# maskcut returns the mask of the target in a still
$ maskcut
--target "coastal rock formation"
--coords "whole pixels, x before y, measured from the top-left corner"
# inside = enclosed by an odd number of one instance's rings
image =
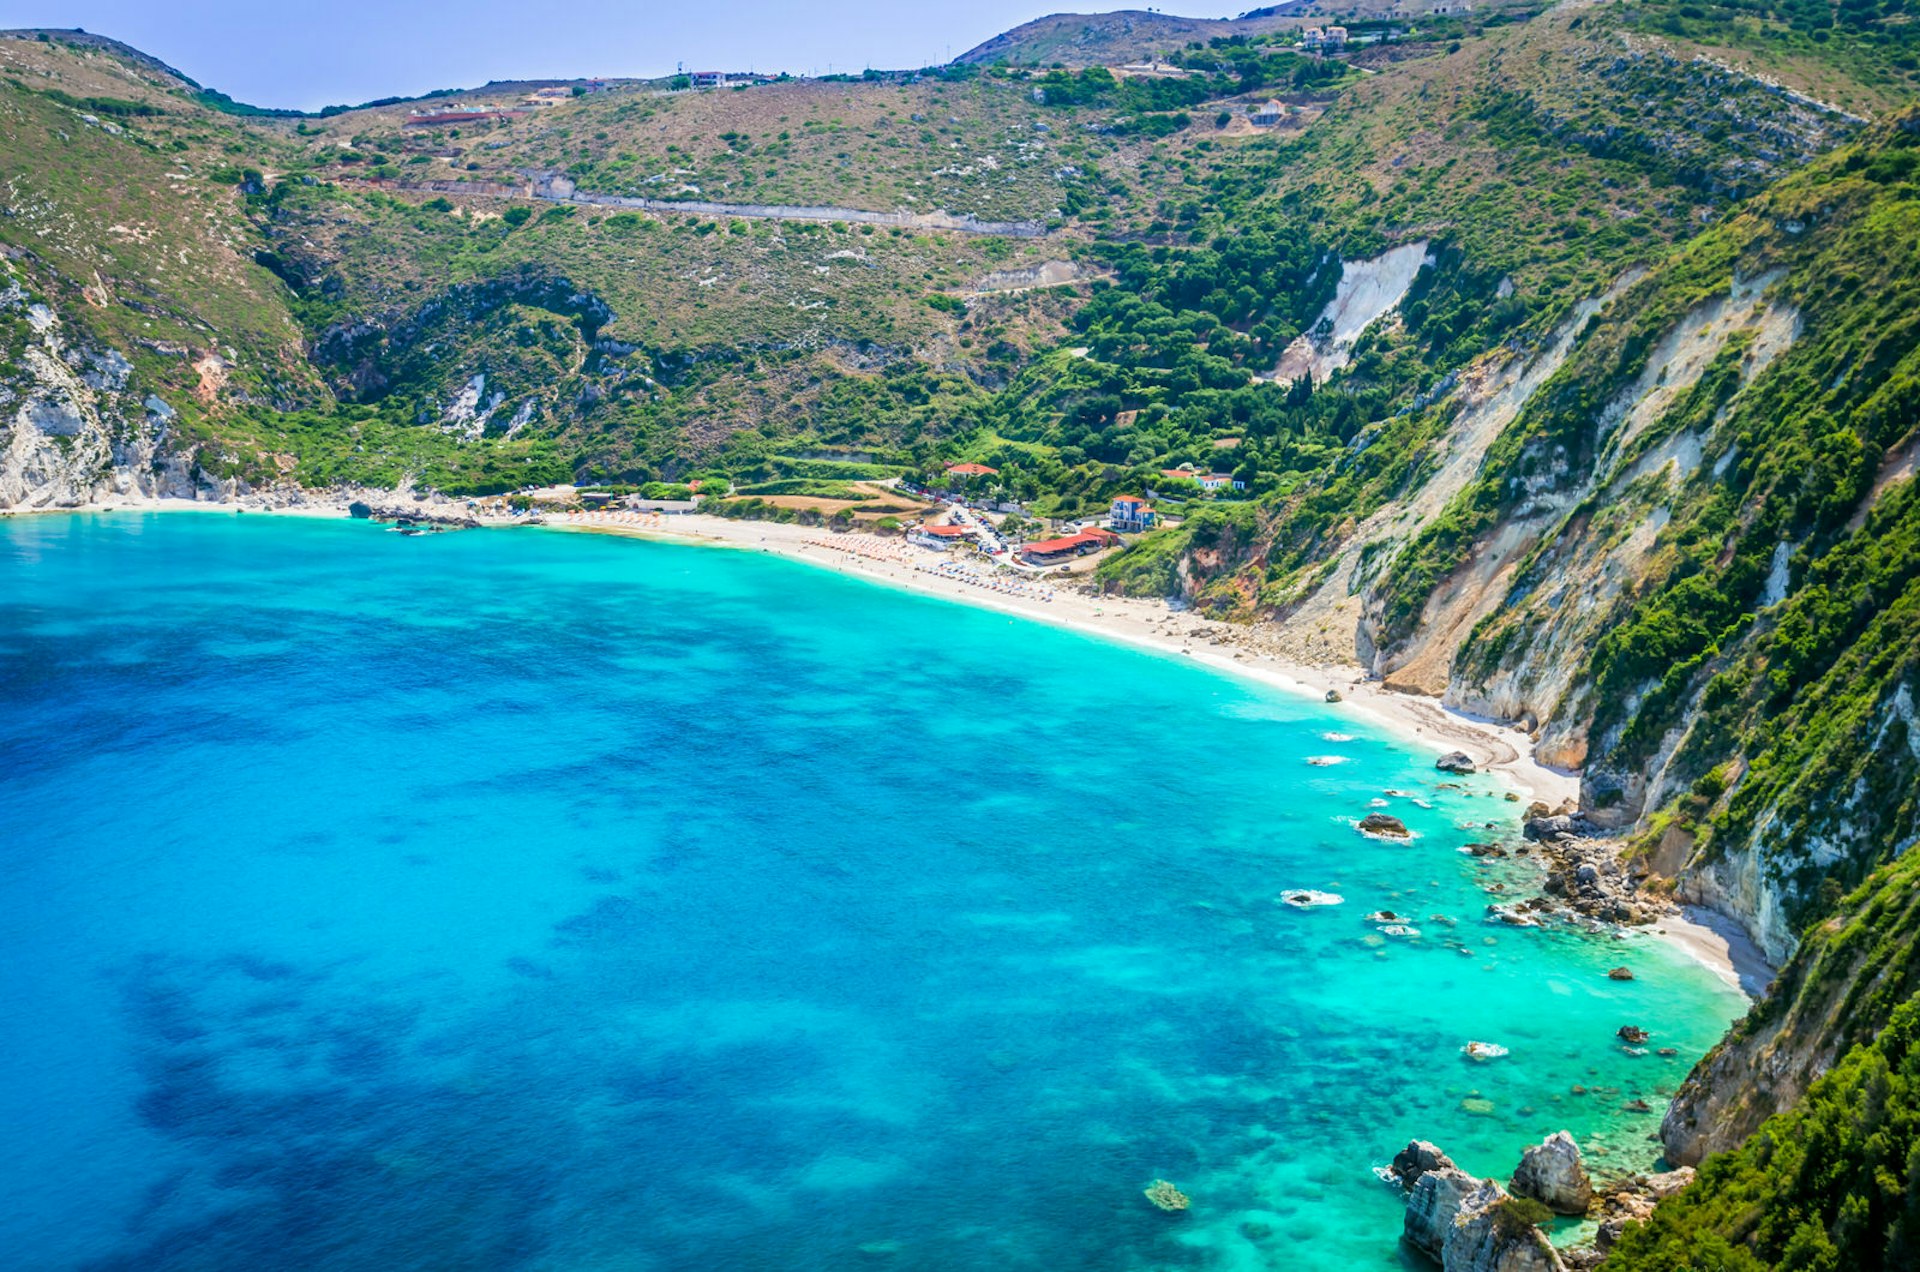
[[[1408,1193],[1402,1233],[1407,1242],[1436,1259],[1442,1258],[1446,1241],[1467,1199],[1486,1183],[1450,1163],[1420,1174]]]
[[[32,299],[11,261],[0,255],[0,342],[17,344],[17,360],[0,355],[0,509],[77,507],[111,496],[221,497],[221,487],[190,462],[165,452],[177,413],[166,402],[136,386],[132,363],[122,354],[71,328],[49,305]]]
[[[1584,1166],[1581,1151],[1571,1135],[1562,1129],[1526,1151],[1509,1184],[1513,1193],[1535,1199],[1561,1215],[1586,1214],[1594,1195],[1594,1189]]]
[[[1453,751],[1441,756],[1435,763],[1436,768],[1443,771],[1458,774],[1470,774],[1476,772],[1476,765],[1472,758],[1463,752]]]
[[[1599,1205],[1600,1222],[1595,1238],[1595,1248],[1603,1253],[1611,1248],[1628,1222],[1645,1221],[1659,1201],[1676,1193],[1693,1181],[1695,1173],[1692,1167],[1682,1167],[1673,1171],[1647,1175],[1631,1175],[1610,1183],[1600,1196]]]
[[[1403,838],[1410,837],[1410,832],[1402,820],[1391,815],[1377,812],[1368,814],[1357,822],[1357,827],[1363,834]]]
[[[1537,1224],[1549,1213],[1534,1201],[1509,1196],[1496,1182],[1479,1178],[1457,1167],[1445,1153],[1430,1142],[1415,1140],[1396,1154],[1386,1172],[1407,1191],[1402,1235],[1408,1243],[1441,1263],[1444,1272],[1556,1272],[1564,1266]]]
[[[1440,1258],[1444,1272],[1562,1272],[1564,1264],[1536,1222],[1545,1216],[1536,1203],[1511,1197],[1493,1181],[1478,1181],[1478,1187],[1463,1197],[1444,1237]]]
[[[1432,1142],[1413,1140],[1394,1157],[1387,1171],[1406,1189],[1411,1190],[1423,1175],[1435,1171],[1454,1168],[1455,1162]]]

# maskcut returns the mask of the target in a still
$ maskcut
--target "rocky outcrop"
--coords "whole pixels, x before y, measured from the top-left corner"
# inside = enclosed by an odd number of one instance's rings
[[[1538,1225],[1529,1217],[1525,1205],[1519,1205],[1493,1181],[1482,1181],[1480,1187],[1465,1197],[1442,1246],[1441,1262],[1444,1272],[1563,1272],[1564,1264]]]
[[[1535,1199],[1562,1216],[1586,1214],[1595,1193],[1577,1144],[1569,1133],[1563,1130],[1554,1133],[1541,1143],[1526,1149],[1509,1185],[1514,1194]]]
[[[1546,1214],[1533,1202],[1511,1197],[1494,1181],[1481,1179],[1457,1167],[1445,1153],[1428,1141],[1412,1141],[1394,1157],[1386,1173],[1406,1190],[1403,1238],[1411,1245],[1440,1262],[1444,1272],[1558,1272],[1564,1266],[1536,1222]]]
[[[1691,1167],[1682,1167],[1674,1171],[1647,1175],[1631,1175],[1612,1182],[1603,1190],[1598,1207],[1600,1220],[1595,1239],[1595,1249],[1604,1253],[1617,1241],[1627,1222],[1645,1221],[1660,1200],[1673,1195],[1692,1182],[1695,1174]]]
[[[215,481],[198,470],[191,458],[169,450],[176,410],[158,396],[139,391],[130,362],[117,351],[73,332],[47,304],[33,301],[8,262],[0,261],[0,336],[21,350],[10,369],[0,359],[0,509],[79,507],[109,497],[229,498],[239,489],[236,483]]]
[[[1470,774],[1476,772],[1476,766],[1471,756],[1459,751],[1454,751],[1441,756],[1435,763],[1435,767],[1442,771],[1458,774]]]
[[[1415,1140],[1393,1157],[1388,1171],[1406,1189],[1411,1190],[1423,1175],[1435,1171],[1454,1168],[1455,1162],[1431,1142]]]
[[[1385,813],[1370,813],[1358,821],[1357,827],[1362,833],[1377,836],[1397,838],[1409,838],[1410,831],[1401,819]]]
[[[1487,1183],[1450,1164],[1442,1168],[1422,1173],[1407,1195],[1402,1235],[1409,1243],[1436,1259],[1443,1259],[1446,1242],[1467,1199]]]

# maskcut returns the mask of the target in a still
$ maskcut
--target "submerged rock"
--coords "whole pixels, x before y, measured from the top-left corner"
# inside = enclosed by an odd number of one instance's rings
[[[1171,1213],[1186,1211],[1190,1205],[1190,1199],[1171,1182],[1161,1179],[1157,1179],[1143,1192],[1147,1199],[1155,1206],[1163,1211]]]
[[[1485,1060],[1504,1057],[1510,1054],[1508,1048],[1497,1044],[1469,1040],[1461,1049],[1472,1060]]]
[[[1290,891],[1282,894],[1279,899],[1282,903],[1295,908],[1313,908],[1343,904],[1344,899],[1341,895],[1307,889]]]
[[[1405,838],[1410,837],[1410,833],[1403,820],[1388,814],[1375,812],[1364,816],[1357,824],[1357,828],[1365,834]]]
[[[1585,1214],[1592,1202],[1594,1191],[1577,1144],[1569,1133],[1563,1130],[1554,1133],[1541,1143],[1526,1149],[1509,1185],[1515,1194],[1537,1200],[1561,1215]]]

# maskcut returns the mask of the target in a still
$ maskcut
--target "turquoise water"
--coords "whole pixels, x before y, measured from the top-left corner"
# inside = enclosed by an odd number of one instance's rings
[[[1660,945],[1492,927],[1480,918],[1498,871],[1457,851],[1516,819],[1490,779],[1443,788],[1430,762],[1327,706],[1069,634],[751,554],[526,531],[405,538],[360,523],[121,514],[0,520],[0,1120],[0,1244],[11,1267],[146,1269],[1086,1269],[1398,1267],[1399,1202],[1370,1173],[1412,1135],[1436,1139],[1472,1170],[1506,1173],[1524,1144],[1565,1126],[1621,1167],[1649,1164],[1661,1100],[1740,1008],[1737,997]],[[1420,834],[1411,844],[1374,842],[1351,829],[1379,798]],[[1160,1214],[1140,1194],[1158,1176],[1194,1198],[1185,1216]],[[1681,1054],[1628,1056],[1612,1033],[1632,1021]],[[1382,937],[1363,917],[1378,907],[1413,913],[1419,937]],[[1295,912],[1275,897],[1303,886],[1344,894],[1341,907]],[[1512,1049],[1487,1064],[1459,1054],[1468,1038]]]

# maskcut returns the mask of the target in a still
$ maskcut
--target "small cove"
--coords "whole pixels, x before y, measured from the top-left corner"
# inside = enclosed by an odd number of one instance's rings
[[[478,533],[407,539],[362,524],[128,513],[0,520],[0,815],[8,986],[0,1097],[18,1133],[0,1220],[8,1244],[42,1267],[806,1268],[856,1263],[933,1268],[1337,1268],[1397,1266],[1398,1203],[1370,1172],[1412,1135],[1436,1140],[1469,1170],[1505,1175],[1523,1145],[1565,1126],[1606,1166],[1646,1167],[1663,1099],[1744,1005],[1708,973],[1660,943],[1491,926],[1481,916],[1500,870],[1456,849],[1515,827],[1516,809],[1489,779],[1446,780],[1425,756],[1329,707],[1084,637],[748,554],[573,536]],[[1352,827],[1379,799],[1417,833],[1409,844],[1364,838]],[[1162,1216],[1140,1194],[1158,1176],[1193,1196],[1188,1215]],[[1289,887],[1338,892],[1345,904],[1301,912],[1276,903]],[[1629,1022],[1678,1054],[1627,1054],[1612,1034]],[[1387,936],[1366,914],[1405,913],[1417,935]],[[1459,1054],[1470,1038],[1510,1049],[1485,1064]]]

